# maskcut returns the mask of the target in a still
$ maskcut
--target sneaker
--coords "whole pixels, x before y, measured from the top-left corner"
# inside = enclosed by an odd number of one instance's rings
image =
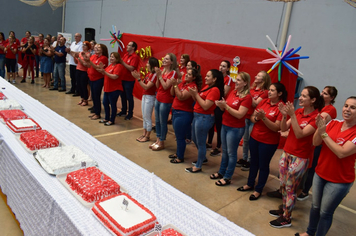
[[[270,197],[274,198],[278,198],[282,199],[282,193],[279,192],[279,189],[278,189],[275,191],[267,192],[267,196]]]
[[[248,162],[243,159],[239,159],[236,164],[236,167],[241,167]]]
[[[246,162],[246,163],[242,165],[241,170],[245,171],[249,171],[250,167],[250,163],[248,162]]]
[[[278,218],[278,217],[282,216],[284,212],[283,213],[283,209],[280,209],[276,210],[270,210],[269,213],[270,215]]]
[[[17,82],[14,80],[11,82],[14,84]]]
[[[212,145],[208,143],[206,143],[206,148],[207,150],[211,150],[212,149]]]
[[[210,154],[210,156],[214,156],[221,155],[221,151],[217,148],[213,149],[213,150]]]
[[[297,200],[299,201],[303,201],[309,198],[309,195],[302,192],[297,196]]]
[[[270,226],[277,228],[289,227],[293,224],[291,224],[291,219],[286,219],[285,217],[281,216],[279,218],[270,222]]]
[[[206,164],[208,161],[209,160],[205,159],[202,164]],[[194,165],[195,166],[197,161],[195,161],[191,163]]]

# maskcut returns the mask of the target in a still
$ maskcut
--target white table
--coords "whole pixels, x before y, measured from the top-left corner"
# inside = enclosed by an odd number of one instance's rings
[[[9,98],[17,100],[24,108],[24,112],[40,124],[42,128],[47,130],[65,145],[74,145],[80,148],[98,162],[99,168],[115,180],[124,188],[128,190],[129,194],[153,212],[162,225],[173,224],[188,235],[231,235],[235,236],[252,234],[202,205],[193,199],[174,188],[153,174],[142,168],[100,142],[83,130],[4,80],[0,78],[0,90]],[[25,150],[14,135],[5,125],[0,123],[0,185],[3,193],[7,195],[8,204],[16,216],[25,235],[111,235],[109,231],[94,217],[90,210],[77,201],[54,176],[47,174],[40,166],[30,153]]]

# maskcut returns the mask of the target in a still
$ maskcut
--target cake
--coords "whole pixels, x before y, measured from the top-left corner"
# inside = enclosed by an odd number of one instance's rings
[[[96,167],[91,167],[79,170],[68,173],[65,181],[73,191],[77,193],[81,198],[87,202],[91,203],[102,199],[109,196],[120,193],[120,185],[113,180],[102,172]]]
[[[130,196],[125,193],[120,193],[122,194],[112,196],[99,201],[95,203],[92,209],[93,212],[102,223],[106,225],[109,229],[117,235],[126,236],[133,236],[140,235],[154,228],[154,226],[157,220],[153,213]],[[128,202],[127,211],[123,205],[124,200]]]
[[[22,141],[27,148],[32,151],[37,150],[44,149],[52,147],[56,147],[59,146],[59,141],[52,135],[47,131],[45,130],[36,130],[38,131],[33,131],[25,132],[20,135],[20,141]]]
[[[0,100],[0,110],[19,109],[22,109],[22,106],[15,100],[11,99],[7,99],[5,100]]]
[[[31,118],[26,118],[28,119],[9,120],[6,123],[9,128],[15,133],[19,133],[36,130],[40,130],[41,129],[40,125]]]
[[[168,228],[166,229],[161,232],[161,236],[183,236],[183,234],[182,234],[176,230],[172,228]],[[153,236],[157,236],[159,235],[158,233]]]
[[[6,100],[6,96],[2,93],[0,93],[0,100],[3,100],[5,98]]]
[[[29,117],[22,111],[17,109],[13,109],[15,110],[1,110],[0,113],[0,118],[5,122],[9,120],[25,119]]]
[[[71,172],[77,170],[81,168],[81,162],[86,162],[87,167],[95,166],[97,163],[91,158],[77,147],[70,145],[71,146],[57,147],[40,150],[36,153],[36,158],[41,164],[45,170],[49,173],[57,175],[58,174]]]

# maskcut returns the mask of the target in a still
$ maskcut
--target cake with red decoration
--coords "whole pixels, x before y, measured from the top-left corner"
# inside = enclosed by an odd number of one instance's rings
[[[23,111],[16,109],[12,110],[1,110],[0,113],[0,118],[5,122],[9,120],[27,119],[28,118],[27,113],[26,115]]]
[[[112,196],[99,201],[95,203],[92,209],[93,212],[101,222],[107,226],[111,231],[117,235],[126,236],[135,236],[140,235],[153,229],[155,224],[157,220],[153,213],[126,193],[121,193],[121,194]]]
[[[16,100],[10,99],[2,99],[4,100],[0,100],[0,110],[19,109],[22,109],[22,107]]]
[[[56,147],[59,146],[59,141],[52,135],[47,131],[45,130],[35,130],[37,131],[32,131],[21,133],[20,137],[20,141],[30,150],[32,151],[37,150],[44,149],[52,147]]]
[[[120,185],[97,168],[95,167],[90,167],[88,168],[79,170],[68,173],[65,181],[73,191],[77,193],[81,198],[87,202],[91,203],[102,199],[108,196],[120,193]]]
[[[41,130],[41,129],[40,125],[31,118],[26,118],[28,119],[9,120],[6,123],[9,128],[15,133],[19,133],[36,130]]]
[[[2,93],[0,93],[0,100],[3,100],[5,98],[6,100],[6,96]]]
[[[161,236],[185,236],[176,230],[172,228],[168,228],[166,229],[161,232]],[[158,232],[157,234],[154,234],[154,236],[159,236]]]

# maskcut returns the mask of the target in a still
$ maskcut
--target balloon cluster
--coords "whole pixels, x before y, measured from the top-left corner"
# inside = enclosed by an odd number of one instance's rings
[[[113,49],[115,44],[117,42],[118,42],[118,46],[121,51],[122,52],[123,52],[123,48],[125,48],[123,42],[120,40],[122,36],[122,34],[120,34],[120,29],[118,32],[116,26],[112,25],[113,31],[115,33],[113,33],[110,31],[109,30],[111,37],[110,39],[99,39],[102,41],[110,41],[110,43],[112,46]]]
[[[281,53],[280,54],[278,50],[268,35],[266,35],[267,38],[273,46],[276,53],[273,52],[271,48],[266,49],[267,52],[273,56],[275,57],[273,58],[266,59],[260,62],[257,63],[260,64],[270,64],[275,63],[267,73],[269,73],[278,66],[279,66],[278,71],[278,81],[281,81],[282,68],[283,64],[289,71],[297,76],[303,77],[302,76],[303,74],[297,69],[288,63],[287,61],[302,59],[308,59],[309,57],[310,56],[293,57],[291,57],[301,49],[300,45],[297,49],[291,48],[289,51],[288,49],[290,42],[291,38],[291,34],[288,38],[288,40],[284,46],[284,47]]]

